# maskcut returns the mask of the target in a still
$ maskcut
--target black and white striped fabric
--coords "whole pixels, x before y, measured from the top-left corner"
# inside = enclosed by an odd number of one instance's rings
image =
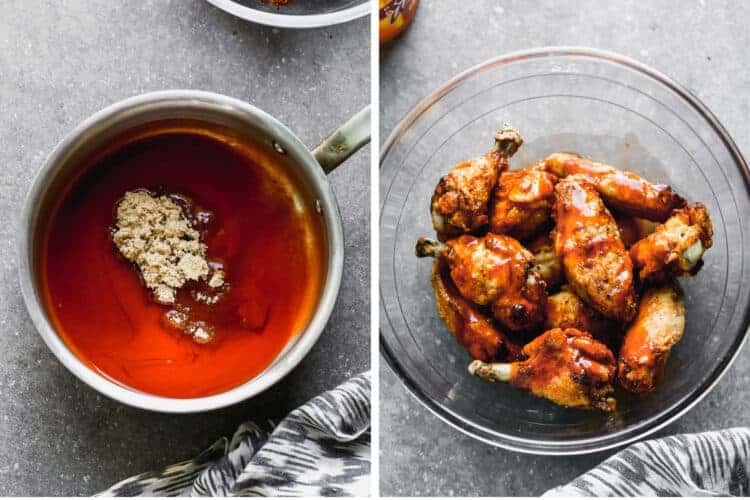
[[[750,428],[736,428],[726,430],[693,434],[686,434],[637,443],[614,455],[595,468],[577,478],[568,484],[549,491],[543,496],[595,496],[599,497],[612,496],[750,496],[749,470],[750,464]]]
[[[249,421],[241,425],[229,443],[224,437],[194,459],[173,465],[160,471],[145,473],[120,482],[97,496],[368,496],[370,484],[370,374],[366,373],[357,376],[334,389],[320,395],[289,414],[278,426],[265,428]]]

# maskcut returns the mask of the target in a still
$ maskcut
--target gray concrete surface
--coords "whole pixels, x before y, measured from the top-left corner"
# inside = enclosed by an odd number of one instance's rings
[[[718,116],[747,157],[750,153],[750,73],[746,69],[750,60],[746,49],[750,42],[750,3],[739,1],[667,1],[655,2],[621,1],[614,2],[572,1],[474,0],[470,2],[423,1],[410,29],[399,41],[381,51],[381,142],[412,105],[453,75],[487,59],[506,52],[548,45],[579,45],[612,50],[637,59],[668,74],[689,88]],[[386,365],[380,365],[381,495],[452,495],[533,496],[568,481],[605,459],[610,453],[578,457],[536,457],[505,451],[475,441],[438,420],[415,400]],[[746,345],[736,362],[709,397],[659,435],[716,429],[750,424],[750,410],[745,402],[750,394],[750,346]]]
[[[369,147],[359,153],[331,176],[344,220],[347,250],[342,291],[331,322],[312,352],[294,372],[258,398],[226,409],[202,414],[171,416],[136,410],[99,396],[66,371],[51,355],[29,320],[18,289],[15,247],[16,225],[24,194],[45,156],[75,124],[108,104],[131,95],[159,89],[194,88],[216,91],[246,100],[277,116],[312,147],[369,101],[369,27],[367,19],[328,29],[294,32],[261,27],[235,19],[201,0],[111,1],[107,0],[53,1],[6,0],[0,10],[0,495],[89,495],[134,474],[192,457],[222,436],[231,436],[237,425],[247,419],[280,419],[288,410],[369,367]]]

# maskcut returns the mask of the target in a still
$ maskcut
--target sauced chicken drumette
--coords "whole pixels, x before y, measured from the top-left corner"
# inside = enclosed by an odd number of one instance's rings
[[[685,305],[682,293],[675,282],[646,290],[641,300],[638,315],[626,332],[619,354],[618,377],[623,388],[633,393],[645,393],[653,390],[658,379],[663,372],[670,351],[682,337],[685,325]]]
[[[670,218],[658,227],[648,236],[634,244],[630,250],[630,256],[641,280],[652,282],[665,282],[674,277],[688,275],[698,270],[704,251],[712,246],[713,228],[706,207],[701,203],[696,203],[683,209],[675,210]]]
[[[445,241],[463,234],[473,232],[486,226],[488,222],[488,205],[491,194],[501,172],[509,168],[508,160],[522,144],[522,138],[516,130],[506,125],[495,134],[495,146],[491,152],[455,165],[450,172],[441,178],[431,199],[431,210],[433,226],[440,241]]]
[[[541,162],[547,169],[560,177],[565,177],[571,175],[583,175],[595,186],[608,205],[625,214],[661,222],[668,218],[674,208],[685,207],[686,201],[671,190],[669,186],[658,184],[654,184],[631,172],[622,171],[612,166],[586,159],[572,153],[554,153]]]
[[[532,268],[542,279],[545,283],[547,292],[555,289],[565,281],[565,277],[561,262],[555,251],[554,242],[550,234],[543,234],[536,238],[526,245],[527,249],[534,255],[534,263]]]
[[[478,360],[473,361],[469,366],[469,372],[485,380],[506,382],[513,387],[528,391],[537,396],[545,398],[563,406],[584,409],[596,409],[609,412],[615,410],[616,402],[613,396],[614,390],[612,383],[615,377],[616,368],[614,355],[605,345],[594,339],[588,334],[572,328],[564,329],[555,328],[546,332],[523,347],[523,354],[529,358],[521,362],[503,363],[488,363]]]
[[[432,281],[438,313],[450,332],[463,347],[468,351],[472,358],[484,361],[508,361],[520,359],[521,353],[521,347],[508,338],[504,333],[493,325],[491,320],[483,314],[475,304],[463,297],[452,282],[449,274],[450,270],[444,259],[440,258],[434,261],[432,276]]]
[[[616,322],[606,318],[591,308],[582,300],[567,286],[563,286],[560,291],[548,297],[546,310],[545,329],[560,328],[564,329],[574,328],[588,333],[598,340],[613,348],[617,346],[622,337],[622,329]]]
[[[557,176],[545,170],[543,166],[533,165],[520,170],[502,173],[499,178],[490,203],[489,230],[494,233],[501,234],[506,234],[522,241],[532,237],[536,235],[548,226],[551,212],[554,201],[554,187],[557,180]]]
[[[637,311],[632,263],[622,241],[616,223],[594,187],[584,176],[574,175],[560,180],[556,187],[556,200],[554,210],[556,225],[554,236],[556,253],[561,259],[566,276],[576,294],[604,316],[624,322],[631,320]]]
[[[452,281],[463,296],[477,304],[491,306],[493,316],[506,328],[512,331],[529,331],[540,325],[544,318],[544,308],[546,300],[545,284],[531,268],[534,256],[516,240],[511,237],[489,233],[482,237],[463,235],[444,244],[425,238],[420,238],[416,246],[416,255],[422,257],[428,256],[444,258],[448,264]]]

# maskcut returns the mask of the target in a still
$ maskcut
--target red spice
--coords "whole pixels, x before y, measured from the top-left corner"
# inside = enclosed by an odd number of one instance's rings
[[[305,210],[299,214],[283,185],[293,177],[278,165],[270,172],[265,168],[271,160],[246,144],[227,145],[215,132],[185,122],[166,131],[165,124],[133,142],[132,135],[93,164],[69,186],[49,220],[42,257],[44,294],[47,311],[61,336],[78,357],[104,375],[128,387],[157,395],[182,398],[212,395],[244,383],[266,368],[294,335],[306,325],[316,305],[325,268],[323,227],[309,197],[303,196]],[[119,256],[109,236],[114,206],[126,191],[142,187],[159,193],[182,192],[215,217],[203,230],[209,258],[215,266],[224,265],[230,285],[221,301],[210,307],[195,300],[195,286],[188,286],[179,291],[178,303],[190,305],[193,317],[215,325],[215,338],[201,346],[163,320],[169,308],[153,302],[133,266]]]

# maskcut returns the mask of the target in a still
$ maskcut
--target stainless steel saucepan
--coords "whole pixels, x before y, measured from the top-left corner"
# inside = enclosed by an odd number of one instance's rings
[[[243,101],[214,93],[190,90],[170,90],[139,95],[114,104],[95,114],[75,128],[53,151],[36,177],[27,196],[22,214],[19,241],[19,268],[22,293],[33,322],[50,349],[71,372],[102,394],[129,405],[150,410],[177,413],[203,411],[226,406],[257,395],[281,379],[301,361],[316,342],[330,317],[341,283],[344,247],[341,219],[335,197],[325,175],[368,141],[370,136],[370,111],[369,106],[356,115],[313,151],[309,151],[296,135],[271,115]],[[148,394],[124,387],[103,376],[85,364],[69,349],[52,324],[43,305],[39,265],[43,230],[54,203],[68,181],[75,175],[85,159],[117,136],[135,127],[170,119],[192,119],[227,127],[261,145],[296,172],[313,194],[324,228],[327,244],[327,271],[316,310],[306,328],[292,340],[265,371],[238,387],[212,396],[188,399],[167,398]]]

